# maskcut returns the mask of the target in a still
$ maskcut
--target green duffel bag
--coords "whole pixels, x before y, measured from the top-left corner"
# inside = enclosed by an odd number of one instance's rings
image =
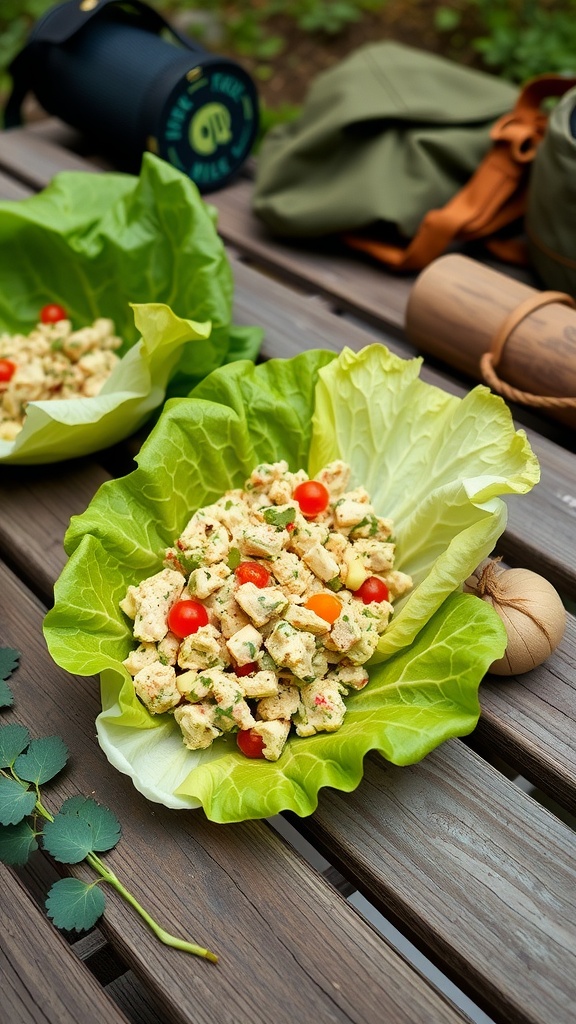
[[[576,88],[571,88],[555,106],[549,116],[546,131],[533,162],[528,193],[528,202],[525,223],[531,263],[547,288],[566,292],[576,298]]]
[[[310,89],[300,117],[268,132],[258,158],[253,210],[275,233],[283,236],[310,237],[360,230],[376,223],[392,226],[401,238],[410,239],[429,210],[443,206],[459,191],[476,169],[491,146],[490,129],[499,117],[513,108],[519,90],[515,86],[486,73],[464,67],[432,54],[390,41],[363,46],[339,64],[317,76]]]

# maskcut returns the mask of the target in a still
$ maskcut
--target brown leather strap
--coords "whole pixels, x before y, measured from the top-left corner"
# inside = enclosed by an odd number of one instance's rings
[[[545,132],[547,118],[540,108],[544,98],[562,95],[576,84],[576,79],[555,75],[543,75],[532,79],[522,90],[512,112],[501,117],[490,130],[493,146],[466,185],[442,208],[430,211],[423,219],[416,235],[405,248],[362,235],[344,234],[345,243],[399,270],[420,270],[444,252],[451,241],[458,239],[463,241],[487,237],[520,219],[525,213],[529,165]],[[522,252],[514,242],[500,244],[499,255],[516,261]]]
[[[514,330],[532,313],[543,306],[554,303],[561,303],[576,309],[576,301],[566,293],[551,291],[544,291],[530,296],[509,313],[493,336],[489,350],[482,355],[480,361],[480,369],[483,378],[492,389],[509,400],[541,408],[576,408],[576,397],[563,397],[537,395],[517,389],[503,381],[494,370],[500,361],[504,347]]]

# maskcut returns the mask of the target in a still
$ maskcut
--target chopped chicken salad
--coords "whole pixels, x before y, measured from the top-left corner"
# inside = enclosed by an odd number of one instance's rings
[[[129,589],[119,605],[131,621],[133,636],[138,643],[123,663],[132,677],[137,696],[152,714],[173,713],[187,748],[201,751],[225,733],[236,732],[239,749],[247,756],[278,760],[292,729],[300,738],[335,731],[342,725],[346,712],[345,695],[368,684],[367,661],[371,658],[393,612],[393,602],[412,587],[412,578],[394,568],[393,522],[376,514],[366,490],[361,486],[349,490],[350,466],[336,459],[310,480],[304,469],[291,473],[285,461],[257,465],[241,489],[230,490],[215,502],[196,511],[173,546],[166,550],[162,570]]]
[[[108,318],[99,317],[90,325],[74,330],[63,309],[53,304],[42,309],[41,316],[53,319],[42,319],[28,335],[20,334],[12,335],[5,333],[0,335],[0,440],[13,441],[24,426],[27,404],[32,401],[93,397],[98,394],[120,359],[115,350],[121,346],[123,340],[116,336],[114,322]]]

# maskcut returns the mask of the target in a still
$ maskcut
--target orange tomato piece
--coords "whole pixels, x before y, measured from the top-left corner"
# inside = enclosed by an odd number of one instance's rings
[[[342,604],[338,598],[331,594],[325,593],[319,593],[313,595],[306,601],[304,606],[331,624],[337,619],[341,612],[342,608]]]

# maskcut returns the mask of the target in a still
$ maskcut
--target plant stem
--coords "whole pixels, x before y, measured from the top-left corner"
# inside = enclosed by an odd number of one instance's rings
[[[218,962],[218,956],[209,950],[172,935],[159,926],[156,922],[125,887],[117,877],[95,853],[89,853],[85,858],[87,863],[127,901],[136,911],[140,915],[160,941],[167,945],[207,959],[214,963]]]
[[[218,963],[218,956],[209,950],[172,935],[160,926],[125,887],[111,869],[94,853],[90,851],[85,858],[86,862],[100,875],[102,879],[110,884],[143,919],[159,940],[164,944],[204,958],[214,963]],[[36,810],[44,819],[53,822],[55,818],[44,806],[41,800],[39,786],[36,784]],[[24,787],[25,783],[21,780],[11,767],[12,777]],[[0,770],[0,774],[6,775],[6,771]]]

